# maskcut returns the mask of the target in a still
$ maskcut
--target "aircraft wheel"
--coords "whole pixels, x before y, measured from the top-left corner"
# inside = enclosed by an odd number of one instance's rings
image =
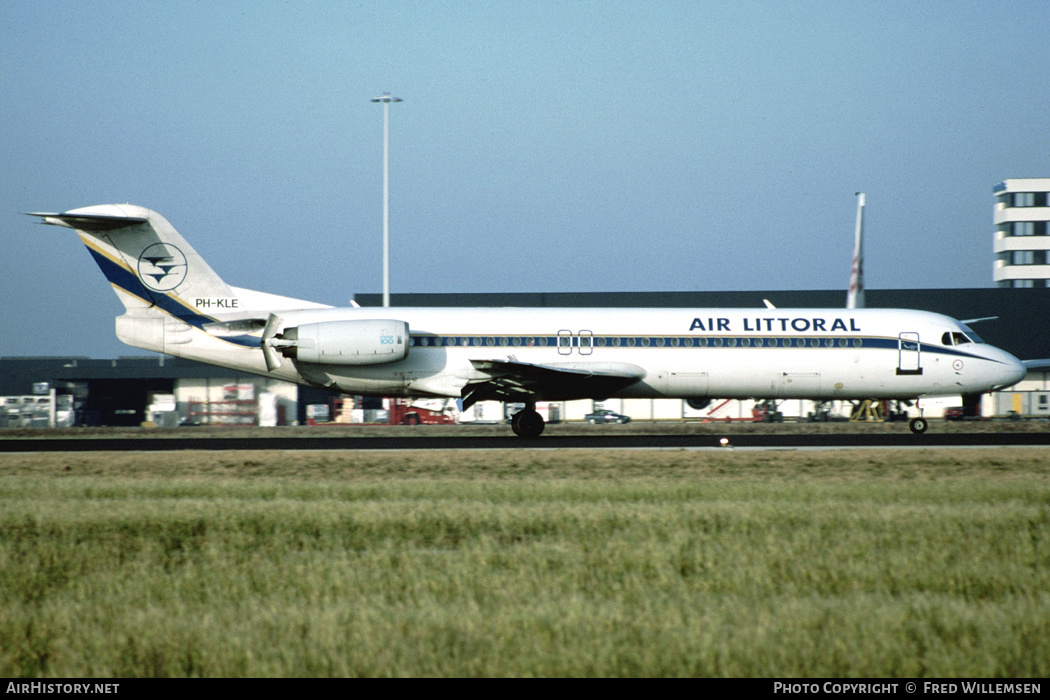
[[[928,427],[928,421],[924,418],[915,418],[910,421],[909,427],[912,432],[916,434],[920,434],[925,433]]]
[[[535,438],[541,435],[545,427],[545,422],[538,412],[526,409],[516,414],[512,417],[512,428],[515,434],[523,438]]]

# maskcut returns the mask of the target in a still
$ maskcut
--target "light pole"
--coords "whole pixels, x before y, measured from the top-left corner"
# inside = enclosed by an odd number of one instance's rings
[[[371,99],[372,103],[383,103],[384,113],[384,140],[383,163],[383,307],[390,307],[389,276],[389,106],[391,102],[402,102],[401,98],[393,97],[387,92],[382,95]]]

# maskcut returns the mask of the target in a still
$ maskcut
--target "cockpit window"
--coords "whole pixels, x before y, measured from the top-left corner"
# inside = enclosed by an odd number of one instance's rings
[[[969,331],[970,335],[957,331],[952,332],[945,332],[942,334],[941,343],[946,346],[956,346],[974,342],[983,342],[976,335]]]
[[[964,324],[960,324],[960,325],[965,333],[964,338],[967,338],[967,342],[972,342],[980,344],[984,344],[984,341],[970,328]],[[956,344],[960,344],[957,341]]]

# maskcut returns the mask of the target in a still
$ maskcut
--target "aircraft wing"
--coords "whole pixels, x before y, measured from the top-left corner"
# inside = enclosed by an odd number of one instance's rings
[[[1023,360],[1022,363],[1029,371],[1050,371],[1050,358],[1046,359],[1035,359]]]
[[[546,365],[521,362],[511,358],[507,360],[471,360],[473,367],[486,377],[472,379],[464,389],[463,405],[466,409],[477,401],[488,400],[510,401],[549,400],[569,400],[581,398],[601,399],[644,378],[646,371],[635,365],[620,363],[592,363],[580,362]]]

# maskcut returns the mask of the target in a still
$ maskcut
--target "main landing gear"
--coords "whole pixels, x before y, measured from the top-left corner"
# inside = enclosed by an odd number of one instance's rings
[[[525,409],[513,415],[511,419],[511,427],[515,434],[523,438],[535,438],[541,435],[545,427],[545,422],[542,417],[535,409],[534,405],[527,405]]]

